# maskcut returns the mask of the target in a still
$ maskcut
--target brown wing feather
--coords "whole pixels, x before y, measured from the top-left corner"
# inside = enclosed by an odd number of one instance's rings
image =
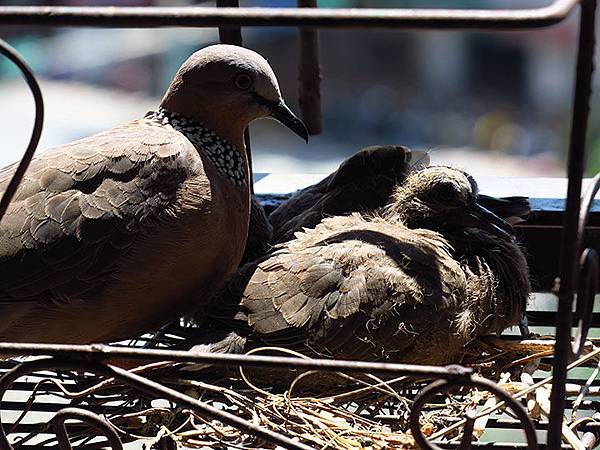
[[[354,212],[370,212],[384,205],[387,201],[395,185],[403,180],[410,169],[411,152],[406,147],[390,145],[368,147],[363,149],[344,161],[336,171],[320,182],[297,193],[271,213],[269,219],[274,228],[273,242],[283,242],[292,239],[295,232],[316,226],[324,217],[348,214]]]
[[[234,317],[251,338],[263,343],[295,348],[305,353],[346,358],[383,359],[394,357],[395,353],[409,352],[417,339],[427,339],[428,330],[435,328],[434,321],[442,324],[449,334],[456,305],[466,289],[465,277],[457,263],[451,258],[447,244],[438,234],[423,230],[409,230],[400,225],[392,225],[376,220],[367,222],[358,215],[326,219],[314,229],[303,233],[274,254],[261,262],[245,266],[234,279],[217,305],[229,305],[229,318]],[[234,315],[232,305],[240,305]]]
[[[286,242],[294,238],[295,233],[306,228],[313,228],[325,217],[345,215],[354,212],[371,212],[384,205],[392,192],[396,182],[392,179],[385,176],[374,176],[367,178],[363,178],[345,186],[337,188],[323,195],[311,197],[312,204],[297,215],[291,217],[279,227],[274,227],[273,240],[276,243]]]
[[[14,308],[27,302],[56,301],[100,288],[105,280],[110,277],[117,255],[131,245],[137,231],[165,215],[173,205],[178,187],[193,168],[193,147],[180,133],[143,121],[137,121],[46,152],[33,160],[5,216],[0,224],[0,316],[8,308]],[[14,170],[14,165],[0,170],[0,192],[4,190]]]

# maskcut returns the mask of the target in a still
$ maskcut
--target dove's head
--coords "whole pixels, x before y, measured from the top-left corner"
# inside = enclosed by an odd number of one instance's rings
[[[263,117],[273,117],[306,141],[309,133],[302,121],[295,116],[285,103],[281,94],[276,76],[267,61],[259,54],[251,50],[237,46],[220,44],[207,47],[195,53],[181,66],[170,85],[160,105],[170,111],[184,115],[207,125],[223,137],[237,143],[241,140],[242,132],[252,120]]]
[[[478,203],[478,188],[474,179],[466,173],[457,169],[441,166],[432,166],[412,173],[403,184],[398,187],[392,197],[393,202],[388,207],[388,213],[402,220],[407,226],[446,231],[468,228],[479,228],[506,240],[512,240],[513,236],[512,226]]]

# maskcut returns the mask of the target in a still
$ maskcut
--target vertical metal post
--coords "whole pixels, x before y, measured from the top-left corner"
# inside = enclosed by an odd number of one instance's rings
[[[299,102],[303,118],[310,135],[317,135],[322,133],[323,129],[321,105],[321,95],[320,86],[321,78],[319,56],[319,41],[317,29],[303,28],[299,29],[300,43],[299,78]],[[304,7],[317,8],[317,0],[298,0],[296,5],[300,8]]]
[[[219,38],[221,43],[236,45],[238,46],[242,46],[243,42],[242,38],[241,27],[237,26],[232,27],[230,26],[221,26],[219,29]],[[249,186],[252,195],[254,193],[253,180],[253,169],[249,130],[247,127],[244,132],[244,138],[249,168],[250,175]],[[216,0],[216,7],[239,7],[239,0]]]
[[[241,27],[237,26],[232,27],[228,26],[220,26],[219,29],[219,36],[221,43],[223,43],[241,46],[242,44],[242,40]],[[216,0],[216,7],[239,7],[239,0]]]
[[[572,354],[571,337],[573,294],[575,288],[579,256],[578,239],[578,221],[582,182],[585,164],[585,147],[592,77],[594,67],[595,29],[595,20],[596,0],[583,0],[580,6],[580,20],[573,111],[568,160],[568,185],[566,210],[561,242],[559,277],[556,281],[554,290],[558,297],[558,309],[556,323],[556,337],[551,398],[551,411],[548,430],[547,445],[549,449],[561,449],[562,426],[565,404],[565,388],[569,358]]]

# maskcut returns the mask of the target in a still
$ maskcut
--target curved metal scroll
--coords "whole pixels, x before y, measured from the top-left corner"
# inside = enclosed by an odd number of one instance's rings
[[[576,306],[575,315],[577,322],[577,332],[572,347],[572,353],[575,358],[580,355],[584,347],[592,320],[593,311],[595,296],[598,291],[598,278],[600,275],[600,266],[598,253],[594,249],[586,248],[581,255],[579,266]]]
[[[34,125],[28,146],[11,179],[0,201],[0,222],[4,215],[32,159],[40,139],[43,127],[44,111],[44,107],[42,95],[40,87],[32,71],[24,60],[15,49],[6,42],[0,39],[0,53],[8,58],[18,67],[26,81],[32,93],[35,104],[35,118]]]
[[[493,382],[477,377],[472,377],[465,380],[439,380],[435,381],[420,391],[414,400],[410,418],[410,426],[411,432],[419,448],[433,450],[441,450],[441,447],[429,442],[422,432],[419,421],[422,409],[429,400],[436,395],[457,388],[466,387],[477,388],[491,392],[498,398],[505,402],[518,418],[526,435],[527,441],[527,448],[530,450],[536,450],[538,447],[537,438],[534,426],[525,409],[520,403],[499,387]],[[467,415],[460,448],[465,449],[470,448],[471,444],[474,423],[477,417],[474,411],[470,410]]]
[[[587,336],[591,323],[595,296],[598,291],[598,280],[600,276],[600,262],[598,254],[593,248],[583,248],[583,241],[585,234],[585,229],[593,203],[594,198],[600,189],[600,173],[594,177],[591,184],[584,193],[579,214],[579,220],[577,244],[577,248],[580,253],[579,265],[577,277],[577,293],[575,315],[578,326],[574,343],[572,345],[572,357],[579,357],[584,347]]]
[[[106,438],[111,447],[111,450],[123,450],[123,445],[113,426],[100,416],[90,411],[79,408],[65,407],[57,412],[52,420],[44,427],[39,432],[44,432],[51,427],[55,430],[56,437],[60,450],[70,450],[72,449],[65,426],[65,421],[71,419],[79,420],[101,431]],[[0,415],[2,410],[2,403],[5,393],[18,378],[43,370],[56,370],[73,368],[75,370],[88,370],[87,364],[75,362],[71,364],[57,361],[56,358],[49,358],[26,362],[20,364],[4,374],[0,379]],[[0,448],[7,450],[16,450],[10,443],[4,429],[4,425],[0,419]]]
[[[79,408],[70,407],[64,408],[58,411],[51,422],[55,431],[58,442],[61,450],[72,450],[65,424],[65,420],[76,420],[88,424],[102,432],[111,447],[111,450],[123,450],[123,445],[114,427],[105,419],[91,411]]]

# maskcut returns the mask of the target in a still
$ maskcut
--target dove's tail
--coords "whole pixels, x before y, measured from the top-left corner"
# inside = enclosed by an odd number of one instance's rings
[[[204,336],[201,343],[199,343],[190,349],[190,352],[223,353],[236,354],[246,353],[247,348],[247,338],[236,331],[230,331],[226,333],[211,333]]]
[[[248,338],[238,331],[229,331],[215,330],[203,334],[201,338],[189,351],[191,354],[203,353],[236,354],[243,354],[247,352],[248,348]],[[213,367],[211,364],[194,363],[186,366],[183,370],[190,371],[198,371]]]

